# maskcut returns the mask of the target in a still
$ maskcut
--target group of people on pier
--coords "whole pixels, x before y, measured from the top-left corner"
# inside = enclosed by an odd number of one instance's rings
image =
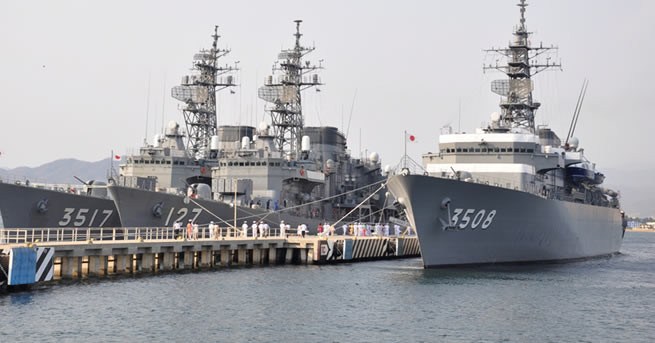
[[[282,221],[280,222],[278,230],[273,231],[268,223],[264,221],[253,221],[249,225],[247,220],[243,222],[240,230],[232,227],[227,227],[225,231],[212,221],[205,228],[190,219],[184,231],[180,222],[176,221],[173,226],[176,237],[183,237],[189,240],[196,240],[200,238],[205,238],[218,239],[224,237],[252,237],[256,238],[273,237],[277,237],[286,238],[290,235],[294,234],[300,237],[305,237],[309,231],[307,224],[301,224],[294,228]],[[318,236],[332,236],[337,235],[361,237],[371,236],[375,237],[394,236],[402,236],[400,235],[413,236],[415,232],[411,226],[402,227],[398,224],[382,223],[369,223],[355,222],[353,223],[346,223],[339,226],[331,225],[329,223],[319,224],[316,230]]]

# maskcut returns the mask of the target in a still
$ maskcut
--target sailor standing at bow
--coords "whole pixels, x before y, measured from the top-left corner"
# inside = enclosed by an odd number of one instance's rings
[[[253,221],[251,226],[252,230],[252,237],[255,238],[257,237],[258,225],[256,221]]]

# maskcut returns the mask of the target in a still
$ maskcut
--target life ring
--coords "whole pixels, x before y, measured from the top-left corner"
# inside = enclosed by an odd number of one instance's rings
[[[300,173],[301,176],[304,176],[305,172],[304,169],[300,169],[299,173]]]

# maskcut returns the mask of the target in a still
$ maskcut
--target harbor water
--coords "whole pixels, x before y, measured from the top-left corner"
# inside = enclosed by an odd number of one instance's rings
[[[93,279],[52,284],[31,290],[0,295],[0,342],[39,341],[179,341],[353,342],[421,342],[455,341],[510,342],[655,342],[655,330],[651,317],[655,302],[655,233],[627,232],[620,256],[565,264],[478,267],[423,270],[420,259],[412,259],[322,266],[247,267],[195,272]]]

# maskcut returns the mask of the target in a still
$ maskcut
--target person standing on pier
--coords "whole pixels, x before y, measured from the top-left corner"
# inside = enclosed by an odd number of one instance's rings
[[[400,226],[398,224],[394,224],[394,232],[395,236],[400,236],[401,232],[400,231]]]
[[[385,224],[383,229],[384,235],[385,236],[389,236],[389,234],[390,228],[388,223],[386,224]]]
[[[260,238],[264,237],[265,233],[265,226],[263,221],[262,221],[257,225],[259,236]]]
[[[173,226],[173,231],[174,239],[177,239],[181,233],[181,224],[179,220],[176,220]]]
[[[286,238],[286,225],[283,220],[280,223],[280,237],[284,239]]]
[[[252,236],[253,238],[257,238],[258,225],[256,221],[253,221],[251,226],[252,232]]]
[[[187,239],[191,239],[192,235],[193,227],[192,220],[190,219],[188,220],[187,229],[187,233],[186,237]]]
[[[247,221],[244,221],[243,225],[242,223],[242,229],[241,236],[243,237],[247,237],[248,227]]]
[[[193,222],[193,239],[196,240],[198,239],[199,227],[199,226],[196,221],[194,224]]]

